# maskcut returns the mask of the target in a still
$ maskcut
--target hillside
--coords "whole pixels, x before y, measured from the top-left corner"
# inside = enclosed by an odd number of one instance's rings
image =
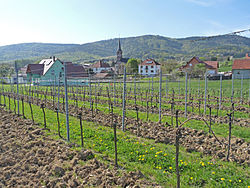
[[[122,49],[124,57],[131,57],[144,59],[148,57],[157,59],[182,58],[186,59],[195,56],[211,57],[214,56],[228,56],[241,57],[245,55],[245,53],[250,52],[250,38],[239,36],[219,36],[211,38],[207,37],[192,37],[175,39],[156,35],[144,35],[144,36],[121,38]],[[105,40],[96,42],[79,45],[80,44],[57,44],[35,43],[27,43],[4,46],[0,47],[0,62],[12,62],[17,59],[37,59],[54,55],[65,61],[69,61],[80,62],[107,57],[115,56],[116,54],[118,39]]]

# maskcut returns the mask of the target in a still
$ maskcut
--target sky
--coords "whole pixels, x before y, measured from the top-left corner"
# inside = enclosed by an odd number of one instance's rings
[[[246,29],[250,29],[250,0],[0,0],[0,46],[12,44],[33,42],[54,43],[71,43],[80,44],[102,40],[136,36],[151,34],[174,38],[180,38],[194,36],[208,36],[229,33],[235,31]],[[250,37],[250,31],[240,35]]]

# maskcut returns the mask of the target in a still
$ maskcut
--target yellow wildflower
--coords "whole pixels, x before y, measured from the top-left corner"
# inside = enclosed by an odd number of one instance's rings
[[[194,177],[190,177],[190,180],[194,179],[192,178]]]
[[[169,167],[170,170],[172,170],[172,167]]]
[[[220,179],[223,181],[226,179],[222,178]]]

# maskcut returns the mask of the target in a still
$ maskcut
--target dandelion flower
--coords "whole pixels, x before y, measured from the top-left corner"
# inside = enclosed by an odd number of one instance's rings
[[[213,170],[212,174],[214,175],[215,173]]]
[[[172,170],[172,167],[169,167],[170,170]]]
[[[193,180],[193,177],[190,177],[190,180]]]
[[[154,156],[157,157],[157,155]]]
[[[222,178],[220,179],[223,181],[226,179]]]
[[[239,179],[240,184],[241,182],[243,181]]]

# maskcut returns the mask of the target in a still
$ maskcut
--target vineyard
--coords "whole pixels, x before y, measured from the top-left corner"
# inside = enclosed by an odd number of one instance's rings
[[[153,187],[157,186],[168,187],[175,187],[179,184],[183,187],[246,187],[250,185],[249,177],[250,155],[250,81],[245,79],[221,80],[213,80],[185,77],[175,77],[171,75],[160,75],[150,78],[143,78],[125,74],[110,79],[98,80],[91,78],[83,85],[66,86],[66,84],[52,84],[46,87],[38,84],[16,85],[9,85],[1,84],[0,89],[1,120],[6,123],[1,124],[2,135],[9,133],[4,130],[11,127],[13,138],[19,134],[15,124],[21,124],[21,128],[26,126],[26,135],[39,129],[39,133],[51,136],[50,142],[62,143],[66,142],[68,146],[54,151],[52,156],[72,155],[61,167],[46,167],[53,169],[49,176],[56,177],[70,173],[72,177],[67,179],[66,187],[75,182],[75,186],[81,185],[96,186],[132,186]],[[88,153],[89,158],[72,167],[67,164],[72,162],[73,158],[81,160],[76,151]],[[44,181],[36,182],[36,185],[55,186],[59,182],[55,181],[52,185],[50,179],[43,177]],[[84,178],[91,172],[100,182]],[[51,148],[54,144],[40,144],[40,149]],[[7,167],[3,164],[8,164],[2,156],[0,170]],[[6,185],[7,179],[5,174],[4,178],[0,178],[0,184]],[[91,171],[84,171],[87,162]],[[16,148],[20,147],[20,143],[16,144]],[[0,145],[0,151],[5,150]],[[108,177],[107,172],[113,175]],[[77,175],[80,179],[74,180]],[[6,142],[0,139],[0,143]],[[92,167],[98,163],[98,167]]]

